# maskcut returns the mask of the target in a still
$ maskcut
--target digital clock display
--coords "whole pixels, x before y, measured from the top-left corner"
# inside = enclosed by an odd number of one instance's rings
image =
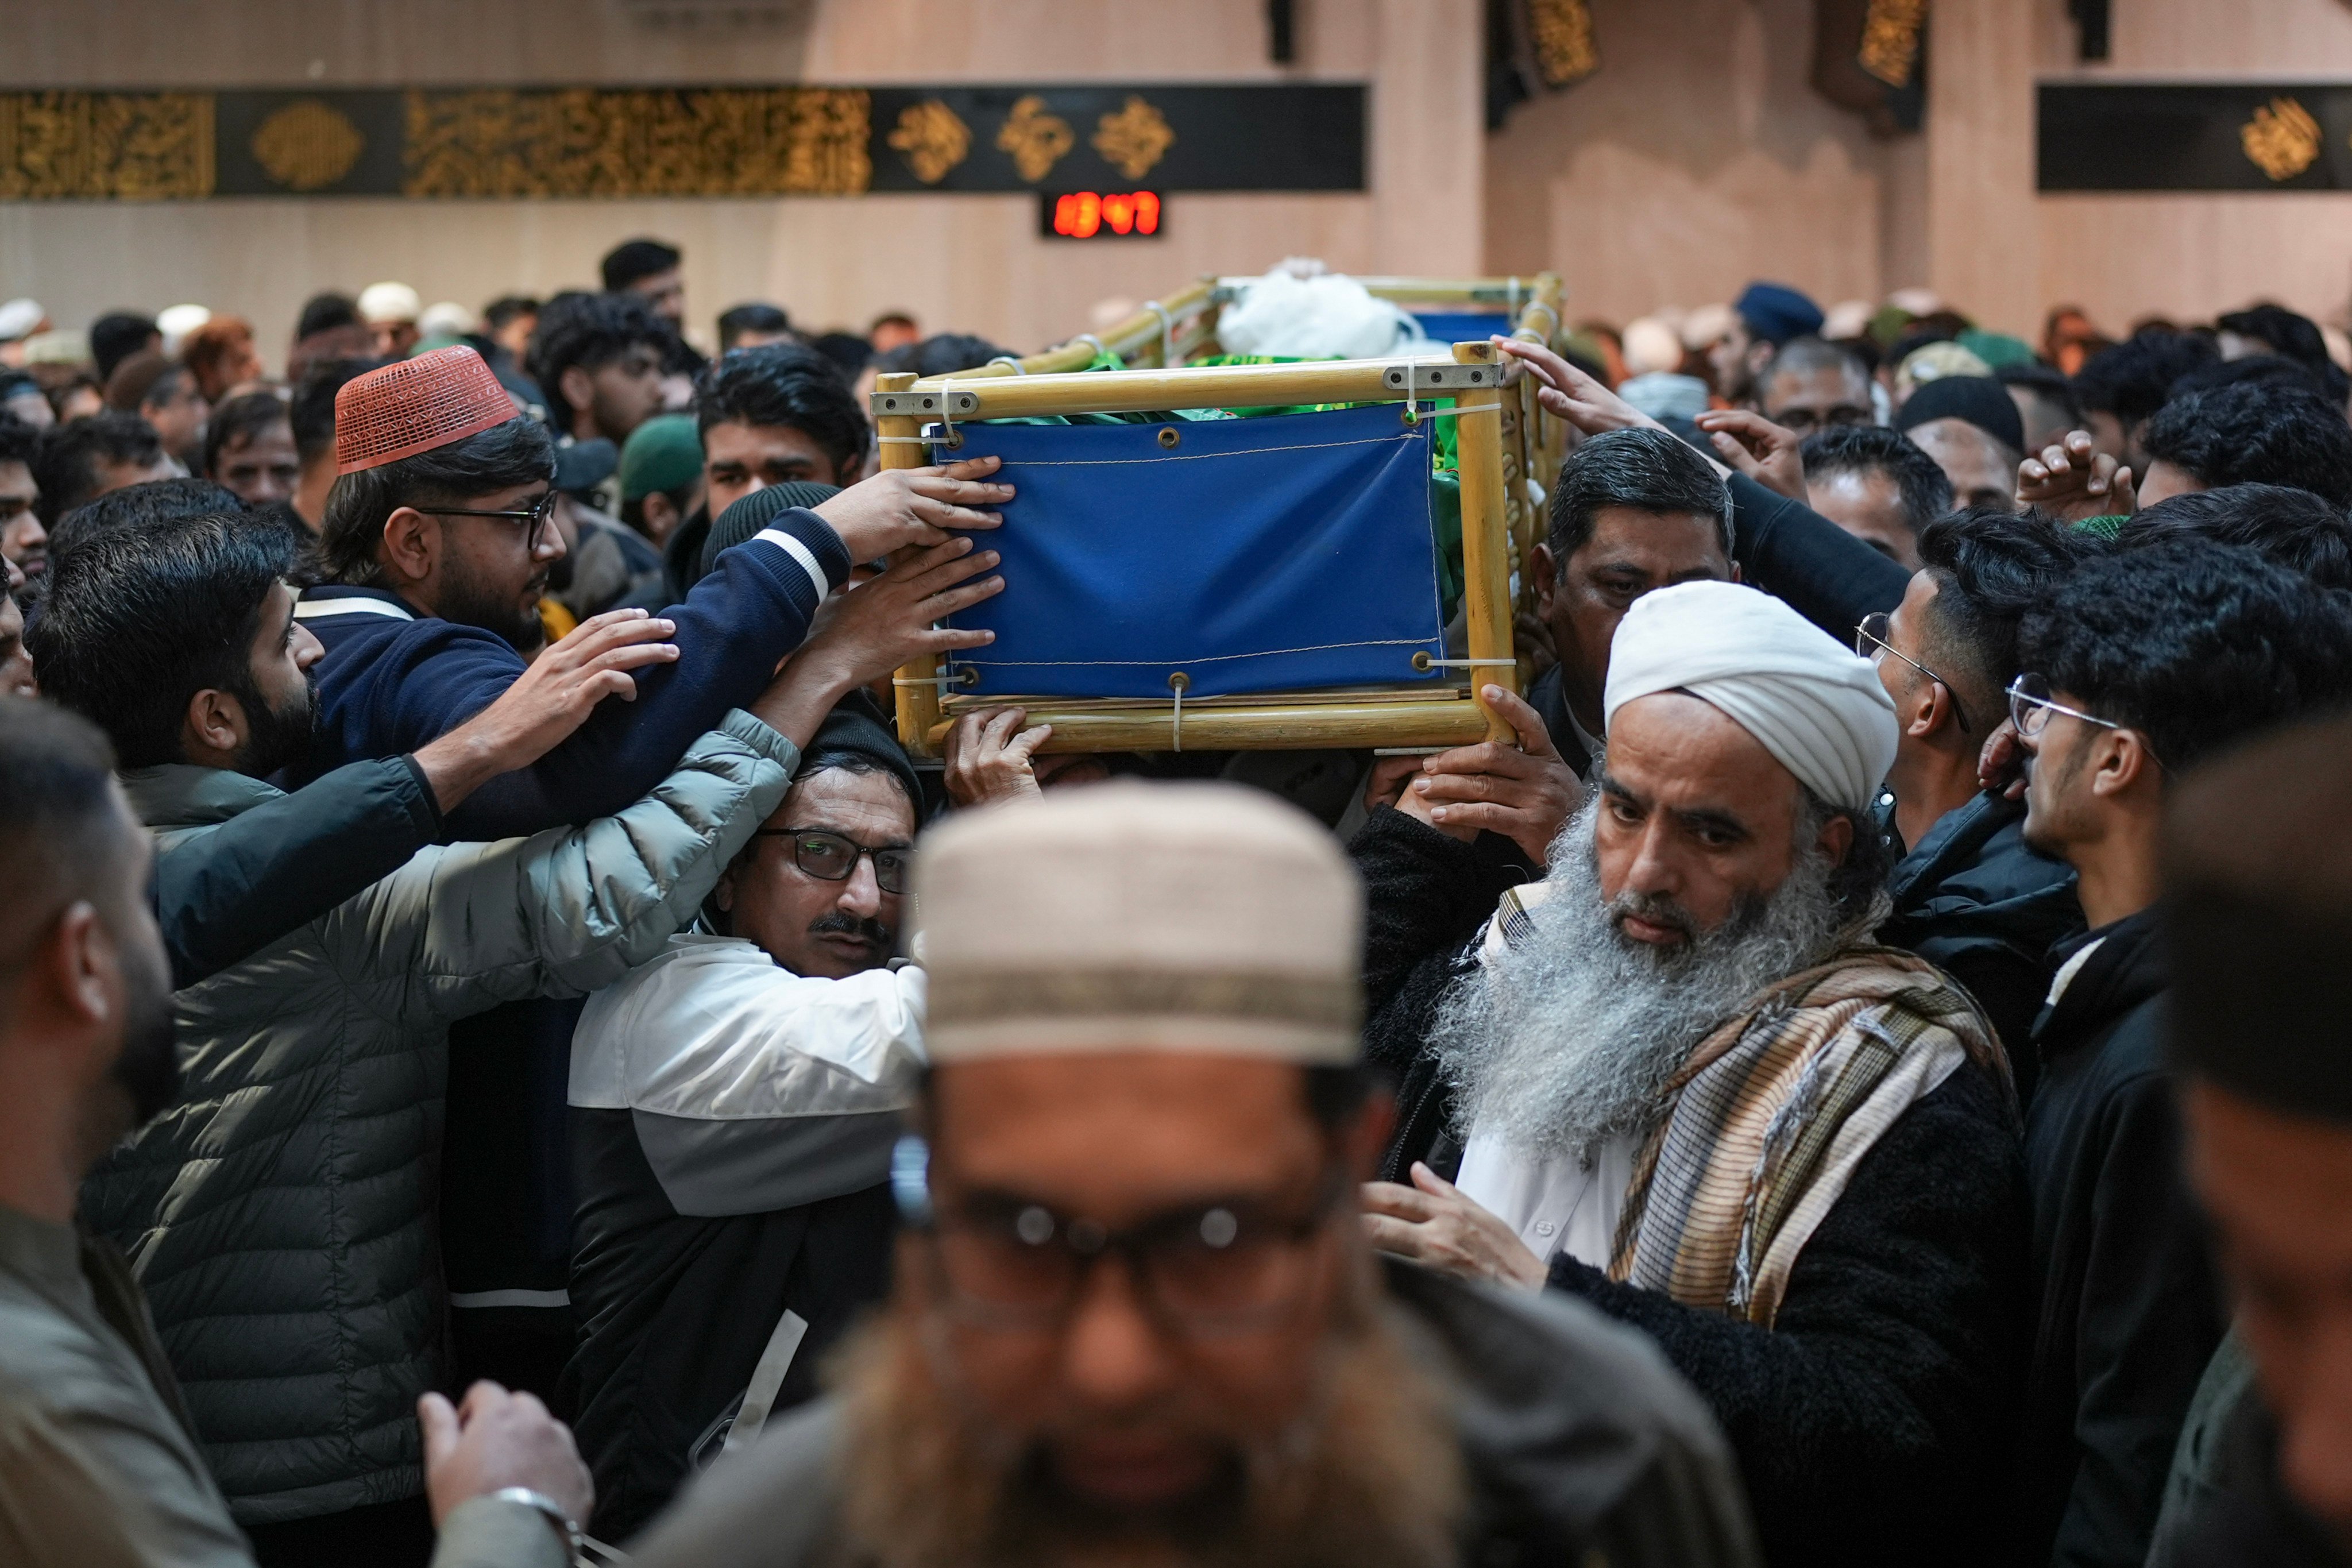
[[[1062,194],[1040,194],[1040,232],[1046,237],[1085,239],[1155,237],[1164,232],[1165,211],[1160,196],[1153,191],[1109,192],[1085,191]]]

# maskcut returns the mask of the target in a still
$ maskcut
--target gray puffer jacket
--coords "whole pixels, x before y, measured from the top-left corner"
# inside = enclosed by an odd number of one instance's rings
[[[84,1186],[83,1216],[131,1255],[216,1477],[242,1523],[275,1523],[414,1497],[424,1490],[415,1400],[437,1384],[444,1303],[433,1221],[449,1024],[510,1000],[594,991],[659,952],[786,793],[798,753],[791,742],[740,710],[696,743],[652,795],[611,817],[526,838],[432,847],[326,915],[175,997],[184,1099],[115,1152]],[[166,858],[278,792],[234,772],[175,765],[131,772],[123,783]]]

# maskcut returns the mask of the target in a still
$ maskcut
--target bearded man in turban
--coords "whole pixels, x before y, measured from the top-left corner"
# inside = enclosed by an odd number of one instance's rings
[[[1648,1331],[1713,1405],[1741,1460],[1768,1562],[1789,1563],[1974,1562],[2013,1401],[2025,1292],[2026,1200],[2015,1097],[1994,1034],[1969,996],[1924,960],[1872,943],[1889,853],[1870,809],[1897,746],[1894,712],[1871,668],[1778,601],[1738,584],[1701,581],[1638,599],[1615,634],[1606,689],[1607,750],[1591,797],[1550,851],[1547,880],[1506,894],[1476,962],[1441,1009],[1429,1048],[1452,1089],[1455,1127],[1395,1183],[1367,1188],[1368,1224],[1376,1246],[1462,1275],[1573,1294]]]

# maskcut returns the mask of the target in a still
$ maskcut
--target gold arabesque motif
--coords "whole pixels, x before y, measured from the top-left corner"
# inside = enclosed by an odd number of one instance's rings
[[[1563,87],[1591,74],[1600,63],[1587,0],[1528,0],[1528,16],[1531,42],[1538,69],[1547,87]]]
[[[2294,97],[2281,96],[2253,110],[2252,118],[2241,128],[2241,142],[2246,156],[2273,181],[2284,181],[2301,174],[2317,160],[2322,145],[2322,133],[2315,118]]]
[[[863,193],[870,184],[868,92],[845,89],[577,90],[410,91],[407,95],[403,194],[411,196],[664,196]]]
[[[1870,0],[1857,58],[1863,69],[1891,87],[1902,87],[1909,80],[1917,58],[1929,0]]]
[[[62,91],[0,94],[0,199],[183,199],[210,195],[215,188],[214,97],[206,93],[103,93]]]
[[[968,157],[971,142],[970,127],[944,102],[936,99],[906,107],[887,139],[888,145],[904,155],[911,172],[924,184],[935,184]]]
[[[1130,180],[1141,180],[1178,139],[1162,113],[1140,96],[1129,94],[1120,110],[1100,116],[1092,143],[1096,151]]]
[[[1034,183],[1044,179],[1055,163],[1075,146],[1075,134],[1066,121],[1047,111],[1045,100],[1041,95],[1028,94],[1017,100],[996,138],[997,149],[1012,154],[1022,178]]]
[[[277,110],[262,121],[252,137],[250,149],[257,163],[273,180],[295,191],[318,190],[335,184],[350,173],[366,145],[364,136],[345,114],[318,99],[301,99]]]

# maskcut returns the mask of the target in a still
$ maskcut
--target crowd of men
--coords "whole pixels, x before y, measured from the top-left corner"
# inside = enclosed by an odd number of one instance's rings
[[[1016,490],[993,458],[881,471],[860,394],[877,371],[967,369],[1003,351],[890,317],[867,339],[803,334],[772,304],[721,314],[713,359],[692,346],[677,252],[640,239],[604,258],[601,289],[446,310],[394,283],[308,303],[273,381],[244,321],[109,315],[87,330],[88,370],[0,373],[0,1560],[23,1563],[557,1565],[610,1541],[645,1565],[1071,1563],[2188,1565],[2352,1563],[2352,423],[2320,329],[2274,306],[2105,343],[2062,311],[2039,352],[1925,300],[1841,321],[1772,283],[1712,314],[1497,345],[1573,440],[1519,575],[1538,679],[1481,690],[1517,742],[1332,761],[1345,795],[1240,784],[1225,759],[1056,756],[1018,708],[965,711],[930,769],[897,742],[892,671],[989,637],[950,617],[1006,589],[987,540]]]

